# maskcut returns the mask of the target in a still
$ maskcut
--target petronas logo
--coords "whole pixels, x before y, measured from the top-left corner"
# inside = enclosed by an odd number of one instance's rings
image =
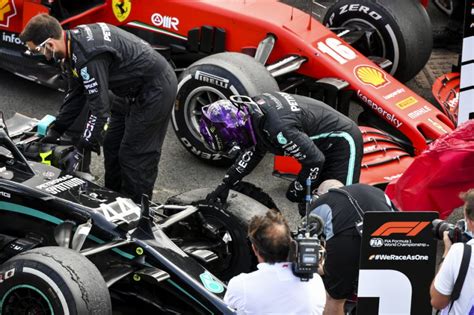
[[[206,271],[200,275],[200,278],[205,288],[210,292],[218,294],[223,292],[224,288],[223,284],[219,281],[215,279],[213,275]]]
[[[278,143],[281,143],[279,144],[284,145],[288,143],[287,139],[286,139],[282,133],[281,131],[280,133],[278,133],[277,137]]]
[[[354,69],[355,76],[363,83],[378,88],[382,87],[386,85],[390,82],[386,77],[385,73],[378,69],[371,66],[365,65],[363,66],[359,66]]]

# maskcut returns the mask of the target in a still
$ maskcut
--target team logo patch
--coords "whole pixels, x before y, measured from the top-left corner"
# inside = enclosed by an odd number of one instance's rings
[[[200,275],[200,278],[205,288],[209,291],[216,294],[221,293],[224,291],[224,287],[221,282],[220,282],[213,277],[213,275],[206,271]]]
[[[85,67],[81,69],[80,72],[81,75],[84,81],[88,81],[90,79],[90,75],[88,74],[87,67]]]
[[[282,133],[281,131],[280,133],[278,133],[277,137],[278,143],[282,144],[283,145],[287,144],[288,142],[287,140]]]
[[[383,87],[390,83],[390,82],[386,77],[385,73],[374,67],[367,65],[359,66],[354,69],[354,74],[359,80],[361,82],[367,85],[374,86],[372,87],[378,88]]]
[[[115,16],[119,22],[122,22],[127,19],[131,11],[131,0],[112,0],[112,6],[113,12]]]
[[[8,27],[9,25],[10,18],[16,15],[16,7],[14,1],[15,0],[0,0],[0,26]]]
[[[409,97],[401,101],[396,103],[396,106],[400,108],[401,109],[405,109],[417,103],[417,100],[412,96]]]

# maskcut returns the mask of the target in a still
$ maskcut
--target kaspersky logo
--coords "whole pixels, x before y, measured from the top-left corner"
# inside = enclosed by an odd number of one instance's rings
[[[15,5],[14,0],[0,0],[0,26],[8,27],[9,26],[9,22],[11,18],[17,14]]]
[[[380,88],[390,83],[390,82],[386,77],[385,73],[378,69],[374,67],[367,65],[358,66],[354,69],[354,73],[357,78],[364,84],[372,86],[376,88]]]
[[[405,222],[388,222],[384,224],[371,234],[372,237],[389,236],[393,234],[402,234],[406,236],[415,236],[419,234],[426,226],[431,223],[427,221],[407,221]]]

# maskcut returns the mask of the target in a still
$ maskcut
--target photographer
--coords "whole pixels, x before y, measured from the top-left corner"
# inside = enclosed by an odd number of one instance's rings
[[[327,302],[324,314],[333,315],[344,315],[344,306],[346,299],[350,298],[355,291],[357,285],[361,239],[362,217],[365,212],[374,211],[395,211],[389,198],[378,188],[364,184],[356,184],[345,186],[337,180],[331,179],[322,182],[317,191],[318,198],[311,203],[311,215],[317,215],[324,221],[324,228],[323,233],[326,240],[326,250],[327,254],[323,268],[319,271],[322,275],[327,294]]]
[[[471,253],[465,277],[460,288],[458,299],[454,291],[456,281],[460,272],[463,255],[469,245],[472,248],[474,241],[471,239],[466,246],[462,243],[453,243],[448,235],[449,231],[444,231],[443,238],[445,248],[440,267],[438,272],[431,286],[430,292],[431,296],[431,303],[434,308],[443,310],[440,314],[474,314],[474,252],[471,248]],[[463,208],[467,232],[471,234],[474,230],[474,188],[459,196],[465,201]]]
[[[258,270],[247,274],[243,273],[230,280],[224,300],[228,305],[237,310],[238,314],[323,314],[325,300],[324,287],[320,277],[316,274],[309,281],[303,282],[296,276],[292,272],[291,264],[288,260],[291,238],[290,232],[287,222],[279,212],[268,211],[265,216],[259,216],[253,217],[249,225],[249,238],[252,244],[252,248],[258,260]]]

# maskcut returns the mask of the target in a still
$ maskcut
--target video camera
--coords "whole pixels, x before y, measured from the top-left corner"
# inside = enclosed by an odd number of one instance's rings
[[[301,281],[309,281],[317,271],[319,267],[321,243],[318,237],[322,233],[323,227],[323,221],[318,215],[309,215],[311,196],[311,180],[308,178],[306,182],[307,191],[306,200],[306,215],[303,220],[294,236],[293,248],[292,251],[294,251],[292,268],[293,274],[301,279]]]
[[[432,221],[433,227],[433,233],[436,238],[443,241],[443,235],[445,231],[448,231],[448,236],[452,243],[456,243],[461,242],[466,243],[472,239],[472,237],[466,233],[466,223],[464,219],[459,220],[454,224],[452,224],[440,219],[436,219]]]

